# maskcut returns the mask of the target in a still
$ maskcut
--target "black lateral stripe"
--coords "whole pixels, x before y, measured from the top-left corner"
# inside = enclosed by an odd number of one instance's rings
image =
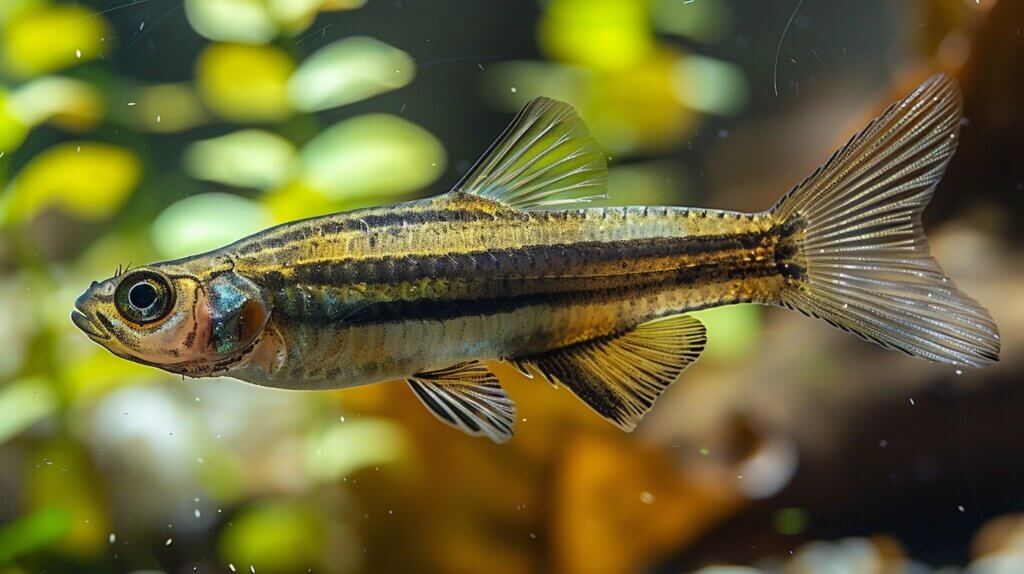
[[[621,261],[625,264],[633,260],[707,255],[712,253],[754,249],[769,244],[774,236],[766,231],[742,234],[638,239],[618,241],[526,246],[519,248],[419,256],[389,256],[307,263],[293,266],[288,277],[276,272],[268,273],[261,282],[267,287],[278,288],[291,284],[316,286],[360,283],[373,284],[412,282],[432,278],[477,278],[482,275],[514,278],[521,275],[556,274],[561,269],[569,269],[585,265]]]
[[[292,242],[299,242],[315,237],[323,237],[346,232],[359,231],[371,231],[389,227],[412,226],[430,223],[472,222],[494,220],[494,215],[483,211],[451,208],[453,209],[434,209],[417,212],[404,210],[380,214],[361,215],[357,212],[347,213],[342,216],[328,216],[309,220],[290,229],[283,229],[276,233],[253,236],[250,242],[239,250],[239,254],[250,254],[265,249],[277,248]]]
[[[505,313],[532,306],[545,305],[556,307],[577,304],[595,304],[647,297],[669,289],[682,287],[698,280],[708,283],[718,283],[741,279],[749,279],[769,276],[776,273],[774,266],[757,264],[753,265],[712,266],[681,269],[672,274],[657,273],[658,279],[642,285],[632,285],[593,291],[572,290],[557,292],[534,293],[515,296],[459,299],[442,299],[432,298],[371,302],[346,315],[338,326],[360,326],[408,321],[442,321],[473,316],[488,316]],[[324,324],[339,323],[336,318],[321,316],[286,317],[286,320]]]

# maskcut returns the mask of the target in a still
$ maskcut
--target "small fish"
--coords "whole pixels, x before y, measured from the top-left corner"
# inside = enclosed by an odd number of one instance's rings
[[[525,375],[565,386],[605,419],[630,432],[663,391],[703,353],[706,328],[688,311],[747,302],[792,308],[888,347],[935,362],[979,368],[999,360],[999,331],[987,311],[953,285],[929,253],[920,216],[957,145],[962,103],[955,82],[939,74],[884,112],[766,212],[750,213],[679,207],[585,207],[586,200],[603,195],[607,177],[604,157],[571,106],[544,97],[530,102],[471,170],[449,193],[428,199],[319,217],[280,225],[208,253],[132,269],[93,285],[77,300],[71,320],[92,339],[120,357],[191,377],[228,376],[261,385],[290,389],[337,389],[402,378],[437,418],[468,433],[504,442],[512,435],[516,409],[485,361],[504,359]]]

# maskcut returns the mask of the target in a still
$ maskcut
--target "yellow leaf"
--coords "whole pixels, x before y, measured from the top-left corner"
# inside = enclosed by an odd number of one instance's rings
[[[538,33],[541,47],[554,58],[575,64],[606,71],[620,71],[628,69],[640,61],[653,48],[654,40],[649,23],[649,16],[646,3],[633,0],[553,0],[545,11],[540,21]]]
[[[0,40],[6,68],[15,74],[23,77],[44,74],[97,58],[107,52],[112,43],[105,39],[111,35],[109,26],[105,19],[86,7],[75,5],[39,5],[18,12],[12,16],[0,34]]]
[[[110,216],[125,202],[140,180],[142,166],[132,153],[120,147],[94,142],[66,142],[52,147],[33,158],[17,175],[0,206],[0,221],[7,222],[28,219],[47,207],[55,207],[83,220],[99,220]]]
[[[6,93],[0,90],[0,152],[8,152],[18,148],[24,140],[28,132],[28,126],[16,114],[10,102],[10,99]]]
[[[287,83],[296,65],[286,52],[274,46],[253,46],[237,44],[215,44],[208,47],[198,58],[196,77],[201,95],[211,109],[224,118],[235,121],[270,121],[283,119],[289,115],[287,92]]]

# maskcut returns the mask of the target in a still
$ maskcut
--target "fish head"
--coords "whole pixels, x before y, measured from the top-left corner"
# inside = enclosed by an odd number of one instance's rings
[[[119,357],[179,374],[198,377],[219,374],[241,362],[252,351],[270,316],[270,307],[255,284],[230,269],[201,275],[183,267],[165,263],[133,269],[100,282],[94,282],[76,301],[71,317],[74,324],[94,341]]]

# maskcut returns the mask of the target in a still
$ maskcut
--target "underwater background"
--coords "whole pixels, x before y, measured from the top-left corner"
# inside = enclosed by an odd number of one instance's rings
[[[382,572],[753,573],[1024,572],[1024,108],[1024,3],[1017,0],[442,0],[1,0],[0,5],[0,572]],[[882,349],[793,312],[744,305],[699,313],[710,331],[708,352],[666,394],[634,434],[623,434],[564,391],[499,370],[520,410],[514,439],[502,447],[437,424],[402,383],[328,392],[287,392],[221,379],[187,380],[116,358],[75,330],[69,318],[73,300],[93,279],[112,275],[116,267],[193,254],[292,219],[434,195],[454,184],[527,100],[544,94],[575,105],[610,158],[610,204],[673,204],[753,211],[765,209],[887,105],[939,70],[957,76],[966,97],[961,146],[924,217],[934,253],[950,276],[990,310],[1002,334],[1002,361],[988,370],[953,369]]]

